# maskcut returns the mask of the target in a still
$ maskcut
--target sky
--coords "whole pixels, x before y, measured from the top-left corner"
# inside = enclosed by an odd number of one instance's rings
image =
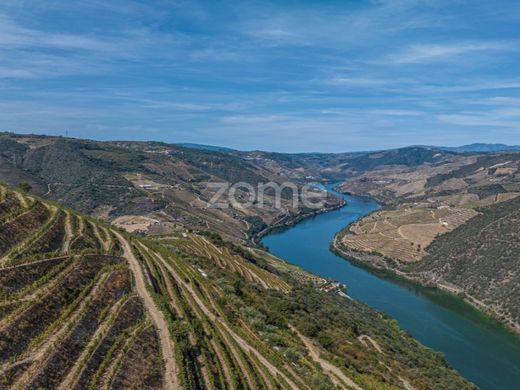
[[[246,150],[258,149],[287,152],[336,152],[393,148],[418,144],[453,146],[477,142],[520,144],[520,2],[513,0],[341,0],[302,1],[90,0],[4,0],[0,2],[0,131],[59,135],[106,140],[149,140],[211,144]]]

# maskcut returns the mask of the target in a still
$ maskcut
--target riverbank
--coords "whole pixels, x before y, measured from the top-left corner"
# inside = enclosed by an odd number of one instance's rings
[[[376,270],[387,277],[400,279],[424,288],[435,288],[445,293],[456,297],[480,312],[484,316],[497,323],[516,336],[520,336],[520,321],[504,310],[504,306],[495,300],[496,304],[488,302],[483,302],[484,298],[474,296],[466,291],[463,286],[448,282],[439,267],[428,271],[416,269],[421,263],[422,259],[414,262],[407,262],[394,258],[390,255],[380,253],[376,251],[363,251],[360,247],[353,248],[341,239],[349,230],[355,220],[335,235],[331,243],[331,250],[341,257],[353,261],[357,264],[365,267],[370,271]],[[353,194],[377,201],[384,208],[397,209],[400,203],[388,202],[380,197],[371,198],[366,194]],[[338,193],[352,195],[351,192],[343,192],[340,185],[333,189]],[[363,217],[368,219],[375,211]],[[425,245],[424,251],[429,244]],[[486,297],[491,295],[482,295]]]
[[[331,251],[341,257],[383,277],[388,279],[406,283],[418,288],[431,289],[435,289],[449,296],[453,299],[457,299],[474,309],[485,321],[501,327],[520,339],[520,324],[508,318],[503,317],[497,310],[465,292],[459,286],[451,286],[423,275],[419,275],[407,272],[401,269],[401,265],[397,260],[386,257],[374,252],[361,252],[348,247],[341,242],[341,236],[348,229],[350,224],[334,236],[330,246]]]
[[[348,295],[356,301],[361,302],[379,311],[388,320],[395,319],[399,326],[427,347],[443,353],[449,363],[463,375],[484,390],[514,390],[520,382],[520,339],[492,321],[461,299],[435,288],[422,287],[367,267],[353,260],[343,258],[330,250],[335,234],[351,223],[381,208],[376,202],[368,199],[336,193],[329,184],[328,190],[347,201],[347,206],[303,220],[292,227],[263,237],[262,242],[276,256],[306,271],[327,279],[336,280],[348,286]]]
[[[456,300],[467,307],[458,307],[462,310],[493,326],[498,326],[520,339],[520,324],[502,316],[491,307],[455,286],[450,286],[403,271],[400,267],[400,262],[394,259],[383,256],[377,253],[360,252],[341,244],[339,238],[356,221],[352,221],[335,234],[329,249],[338,256],[353,263],[382,278],[400,283],[404,283],[415,288],[421,288],[425,294],[431,296],[443,294],[449,299]],[[261,241],[267,235],[284,231],[321,214],[341,209],[347,205],[347,201],[342,198],[338,204],[309,212],[292,216],[286,220],[282,219],[267,227],[250,238],[252,243],[257,246],[264,247]],[[382,203],[378,199],[374,199],[367,195],[361,194],[342,193],[337,191],[334,185],[333,190],[339,195],[353,196],[368,201],[375,201],[383,207],[392,207],[388,204]]]
[[[260,241],[266,236],[272,233],[280,232],[286,229],[293,227],[299,223],[316,216],[325,213],[340,209],[348,204],[343,198],[339,198],[339,203],[328,207],[321,208],[307,213],[297,214],[288,218],[287,216],[278,221],[275,222],[259,232],[249,238],[253,245],[264,247]]]

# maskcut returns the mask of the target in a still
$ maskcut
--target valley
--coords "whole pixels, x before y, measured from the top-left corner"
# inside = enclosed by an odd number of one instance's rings
[[[11,0],[0,3],[0,390],[520,390],[520,60],[518,49],[519,1],[443,1],[439,0],[291,1],[112,0],[106,1]]]
[[[210,183],[247,183],[255,188],[260,184],[273,183],[281,186],[291,179],[298,188],[307,182],[301,176],[293,178],[285,168],[276,170],[230,153],[185,148],[169,144],[149,142],[104,142],[41,136],[27,136],[5,133],[0,135],[0,180],[15,187],[26,182],[34,193],[99,218],[112,222],[128,231],[156,235],[167,234],[186,226],[198,231],[214,231],[235,242],[248,242],[260,231],[281,221],[297,219],[312,212],[302,204],[293,204],[293,192],[288,188],[281,192],[280,207],[276,207],[275,191],[267,189],[264,193],[263,205],[254,204],[245,210],[239,201],[248,197],[247,189],[240,188],[236,191],[239,202],[227,202],[228,190],[224,195],[225,207],[215,208],[209,203],[217,191]],[[340,206],[337,198],[329,197],[324,204],[325,208]]]
[[[355,257],[341,257],[339,252],[330,247],[330,243],[336,233],[348,223],[353,222],[364,216],[369,215],[380,207],[376,202],[365,197],[344,195],[348,205],[336,210],[304,221],[290,229],[273,233],[261,240],[273,253],[310,272],[326,277],[333,278],[347,285],[348,296],[390,315],[407,332],[426,346],[441,352],[455,369],[483,390],[514,389],[520,380],[520,372],[517,365],[520,360],[520,339],[497,322],[490,319],[458,297],[433,287],[424,287],[401,278],[396,278],[390,270],[382,272],[374,269],[369,263],[357,261]],[[367,338],[361,337],[364,342],[372,344]],[[333,192],[334,183],[328,186]]]
[[[266,192],[265,203],[246,206],[248,191],[238,191],[238,200],[223,208],[210,208],[213,182],[248,182],[254,187],[269,181],[280,186],[289,181],[299,190],[306,185],[341,180],[337,190],[378,199],[382,206],[345,228],[346,222],[336,226],[333,247],[341,255],[373,268],[385,270],[426,286],[434,286],[454,293],[513,328],[517,327],[518,311],[516,261],[516,210],[520,192],[517,175],[520,153],[463,154],[421,147],[376,152],[333,154],[289,154],[209,150],[150,142],[106,142],[1,133],[0,180],[18,188],[0,185],[0,275],[6,275],[1,287],[4,337],[13,337],[17,350],[6,350],[1,377],[6,386],[43,386],[127,388],[138,366],[164,361],[150,376],[141,378],[149,387],[198,388],[330,388],[334,385],[347,388],[412,388],[419,389],[472,388],[440,356],[411,339],[390,317],[338,294],[342,289],[335,281],[310,274],[266,252],[264,235],[316,215],[334,215],[346,203],[339,194],[329,193],[318,210],[295,204],[292,192]],[[33,305],[35,317],[41,316],[35,305],[62,279],[68,300],[51,303],[50,318],[31,330],[20,316]],[[142,313],[127,325],[118,325],[119,312],[129,299]],[[71,297],[65,273],[85,267],[89,270]],[[60,377],[51,378],[52,367],[62,364],[56,356],[71,346],[76,346]],[[97,305],[96,296],[115,285],[122,286],[108,306]],[[80,327],[86,315],[98,318],[87,330]],[[91,340],[73,338],[74,326]],[[419,335],[430,346],[450,350]],[[347,292],[358,282],[348,279]],[[373,302],[379,310],[394,310]],[[135,338],[142,329],[144,340]],[[73,209],[91,215],[86,218]]]
[[[425,164],[415,169],[404,167],[381,167],[347,180],[338,187],[340,191],[371,196],[383,202],[384,207],[343,230],[334,240],[334,248],[345,257],[353,258],[372,267],[383,269],[424,285],[437,287],[460,296],[481,310],[498,319],[516,332],[520,331],[517,260],[520,252],[516,244],[516,227],[520,179],[520,153],[503,152],[471,156],[454,156],[444,164]]]
[[[415,341],[384,315],[360,303],[348,300],[333,292],[320,291],[325,280],[311,275],[258,249],[254,250],[224,241],[216,233],[205,236],[184,230],[156,238],[134,236],[36,197],[2,185],[0,204],[0,288],[0,385],[4,388],[216,388],[335,388],[398,388],[405,382],[418,389],[475,388],[447,365],[443,358]],[[376,341],[378,348],[367,347],[366,339]]]

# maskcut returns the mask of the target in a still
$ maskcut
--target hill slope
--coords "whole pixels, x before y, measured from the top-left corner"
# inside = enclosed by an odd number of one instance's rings
[[[156,328],[146,313],[145,306],[132,280],[132,274],[122,254],[120,244],[112,231],[71,212],[2,187],[2,197],[0,206],[0,387],[37,389],[42,388],[80,388],[110,386],[118,388],[133,387],[161,388],[163,375],[162,355]]]
[[[322,179],[333,181],[345,180],[345,178],[360,175],[365,172],[381,167],[394,166],[413,168],[426,163],[435,164],[443,164],[454,158],[461,158],[453,153],[424,147],[408,147],[404,148],[372,152],[340,153],[311,153],[289,154],[257,151],[251,152],[236,152],[235,155],[240,156],[255,164],[288,177],[299,179],[303,178]]]
[[[164,234],[175,230],[178,225],[187,226],[195,230],[213,230],[232,240],[245,242],[267,226],[275,224],[279,221],[296,219],[309,212],[302,203],[293,205],[291,192],[282,192],[281,207],[277,207],[273,192],[265,191],[265,208],[256,203],[246,209],[240,203],[248,199],[249,193],[243,188],[237,190],[237,202],[229,202],[226,192],[220,201],[226,203],[226,208],[212,208],[210,202],[217,191],[211,183],[247,183],[257,189],[259,184],[272,182],[281,184],[289,180],[284,172],[278,173],[235,155],[214,151],[185,148],[175,145],[150,142],[102,142],[54,137],[1,133],[0,138],[0,180],[14,186],[24,183],[30,184],[34,193],[73,208],[78,211],[108,220],[130,231],[138,231],[153,234]],[[330,197],[325,207],[339,205],[338,200]],[[296,180],[295,184],[301,186],[301,182]]]
[[[456,157],[444,164],[423,164],[413,169],[400,166],[387,166],[368,171],[343,183],[340,187],[343,191],[372,196],[384,203],[385,207],[355,223],[336,237],[334,244],[343,255],[355,258],[368,265],[389,270],[424,284],[433,285],[461,295],[474,305],[501,320],[513,329],[520,333],[520,301],[518,268],[520,259],[520,248],[518,244],[518,208],[520,204],[520,152],[503,153]]]
[[[412,275],[416,275],[426,282],[434,281],[458,292],[482,309],[499,317],[520,332],[520,294],[518,293],[520,284],[520,197],[509,201],[479,209],[480,214],[450,233],[441,236],[427,248],[429,255],[409,271]]]
[[[293,204],[291,190],[282,191],[281,207],[277,207],[273,191],[265,191],[264,207],[256,203],[245,209],[241,204],[249,198],[249,192],[243,188],[238,190],[237,203],[228,200],[229,191],[225,191],[223,199],[228,208],[212,208],[210,202],[217,190],[211,183],[246,183],[258,191],[258,185],[272,182],[277,184],[294,183],[301,190],[303,184],[314,181],[338,180],[370,170],[395,164],[412,169],[424,163],[440,165],[457,158],[450,153],[416,147],[377,152],[328,154],[315,153],[295,154],[209,150],[202,148],[190,148],[155,142],[104,142],[45,136],[0,133],[0,179],[13,186],[28,182],[36,194],[61,203],[80,211],[109,221],[132,232],[140,231],[151,235],[172,232],[179,224],[198,231],[212,230],[231,240],[245,242],[252,239],[265,228],[297,220],[316,211],[308,209],[303,203]],[[323,209],[339,206],[340,200],[329,196]]]
[[[131,237],[57,206],[0,185],[0,387],[5,388],[113,388],[117,389],[168,388],[286,388],[291,389],[332,388],[336,385],[345,388],[390,389],[409,386],[419,389],[451,389],[474,388],[448,367],[441,356],[425,348],[397,327],[394,321],[361,304],[318,289],[327,282],[286,264],[260,250],[251,250],[223,241],[214,234],[203,236],[185,232],[155,240]]]

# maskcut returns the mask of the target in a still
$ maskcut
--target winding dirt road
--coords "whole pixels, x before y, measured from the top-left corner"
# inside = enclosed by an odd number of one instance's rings
[[[170,336],[168,324],[162,312],[156,306],[149,291],[147,290],[143,273],[138,261],[135,256],[129,243],[120,233],[114,231],[114,233],[123,246],[123,255],[128,261],[135,278],[137,291],[141,298],[152,320],[159,332],[162,353],[165,364],[165,373],[164,388],[168,390],[177,390],[182,388],[177,376],[178,370],[175,359],[173,343]]]

